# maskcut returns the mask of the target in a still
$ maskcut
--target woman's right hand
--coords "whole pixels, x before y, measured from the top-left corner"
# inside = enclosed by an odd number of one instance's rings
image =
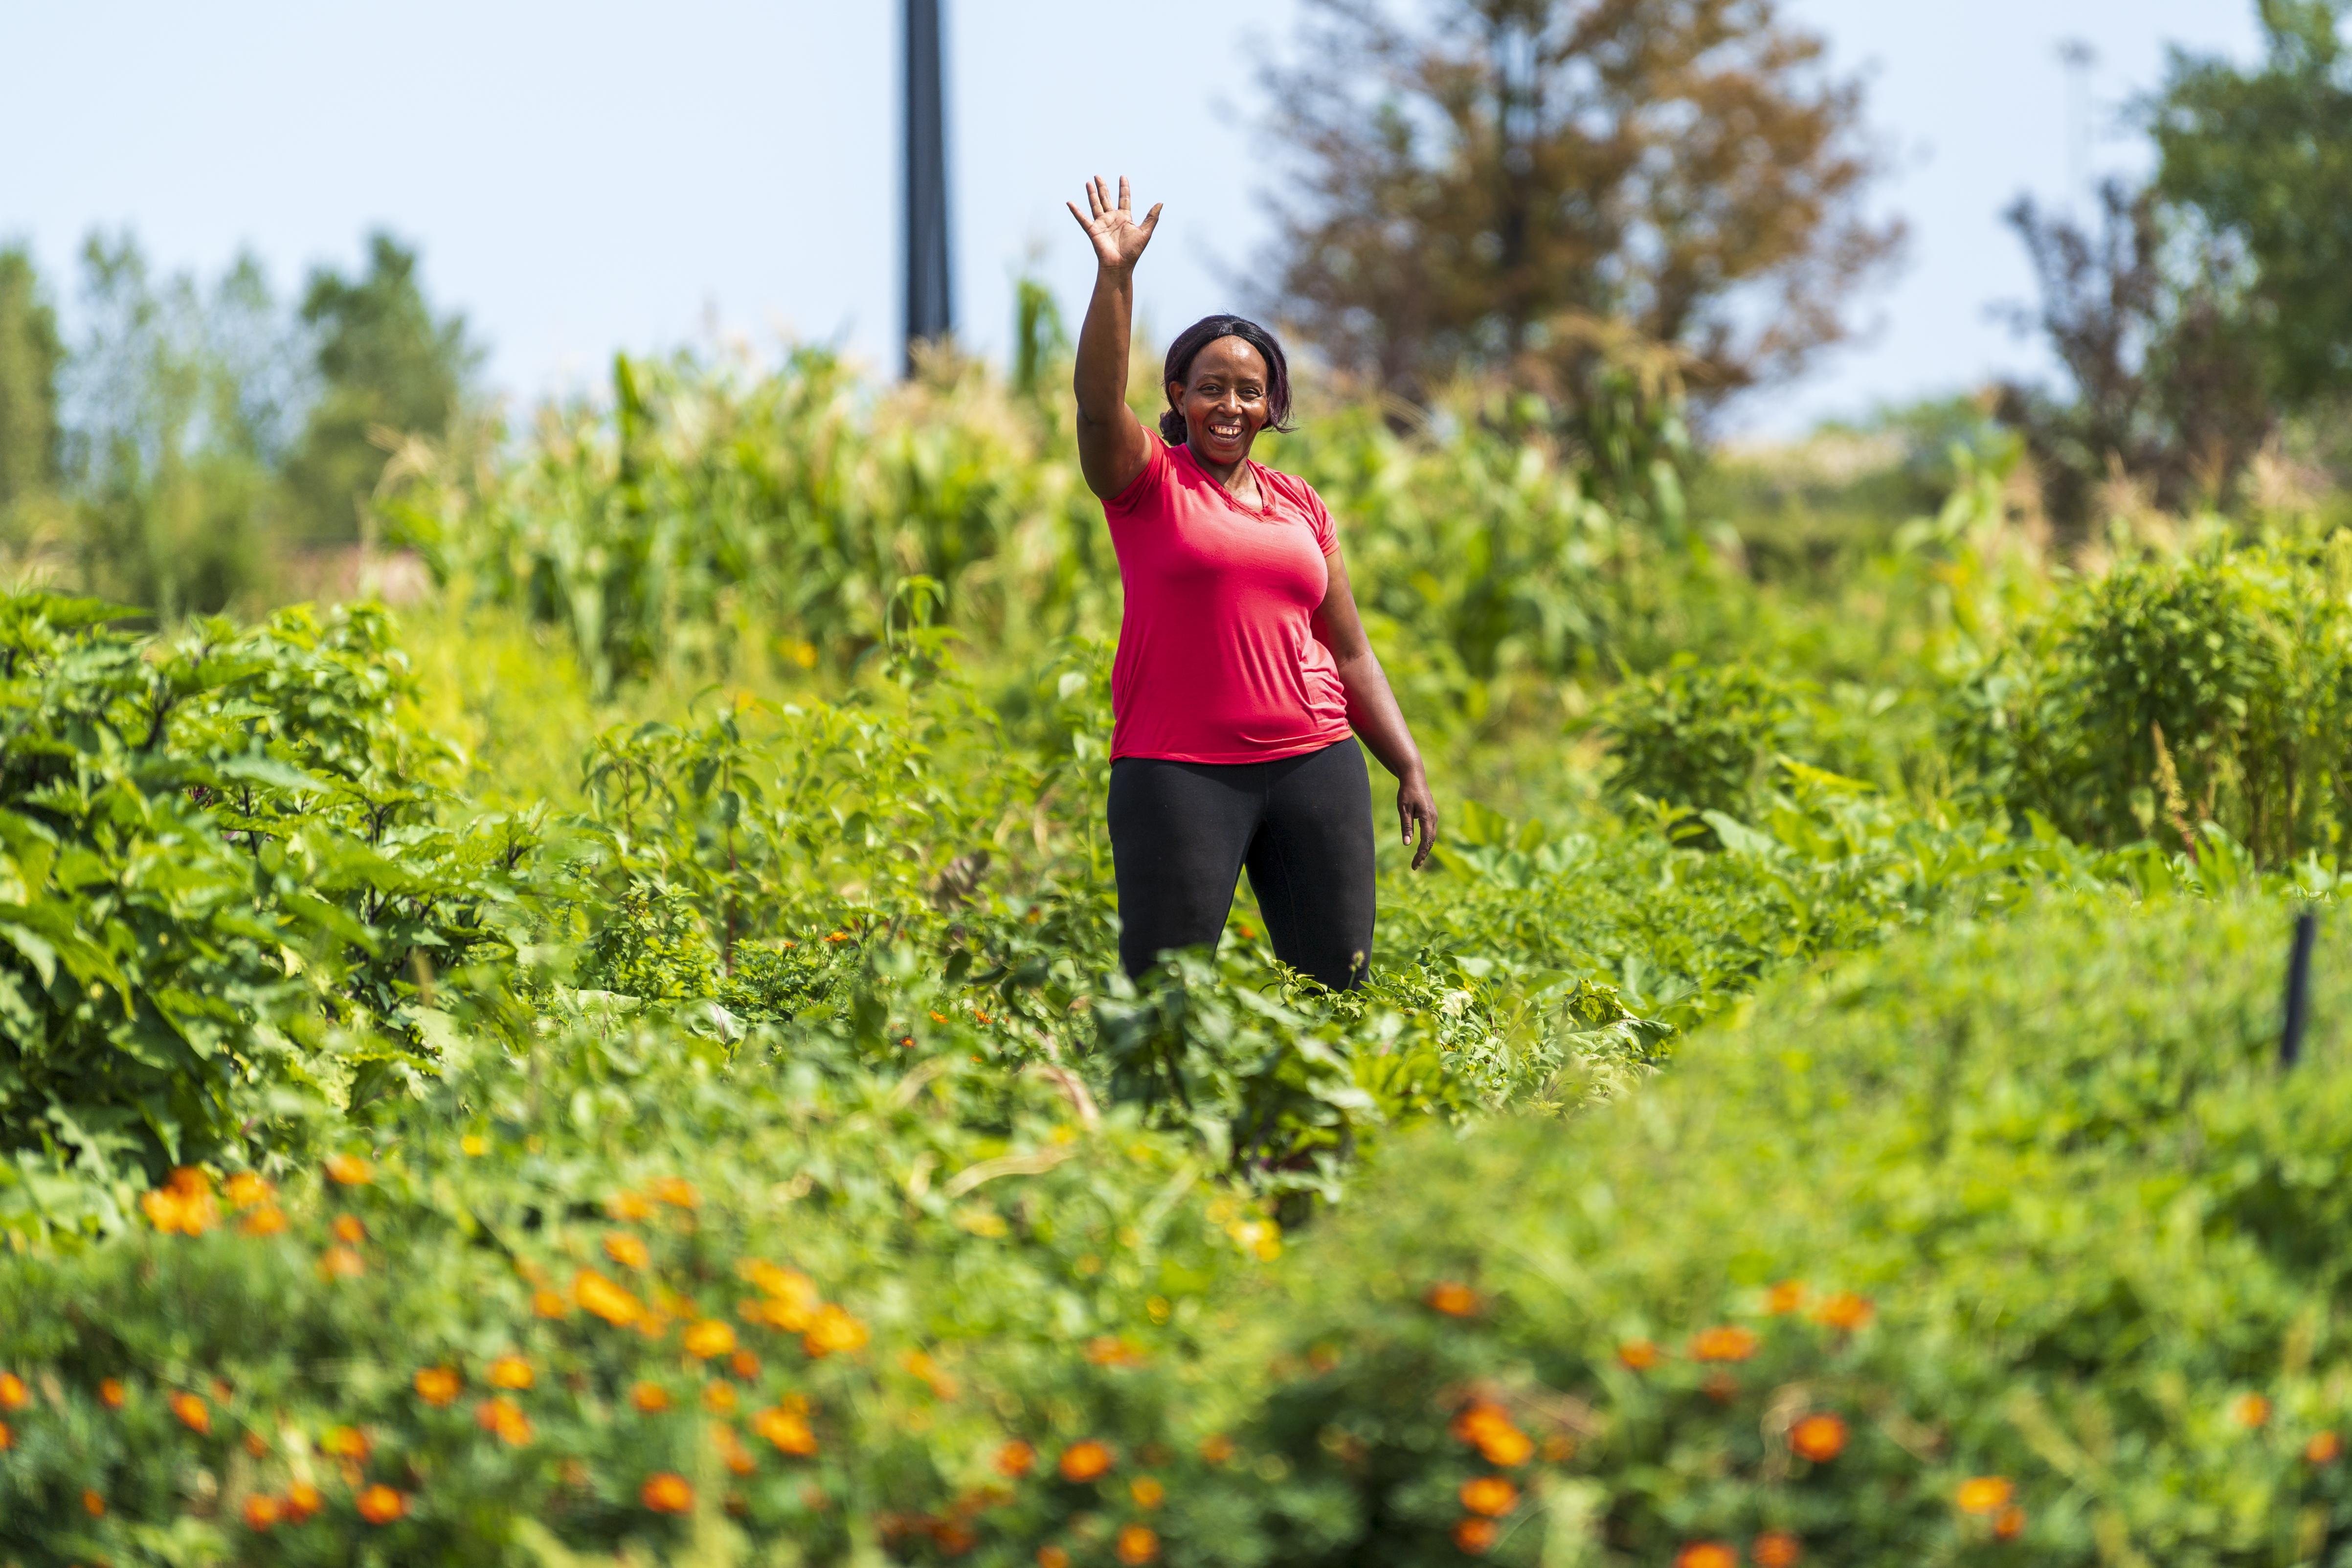
[[[1081,214],[1075,204],[1066,204],[1092,243],[1100,267],[1118,271],[1130,270],[1142,255],[1157,225],[1163,204],[1155,204],[1140,223],[1133,218],[1129,182],[1125,176],[1119,177],[1117,201],[1114,206],[1105,182],[1097,175],[1086,187],[1090,214]]]

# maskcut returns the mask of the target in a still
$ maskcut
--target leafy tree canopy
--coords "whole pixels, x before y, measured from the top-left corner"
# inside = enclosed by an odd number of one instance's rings
[[[1417,398],[1463,367],[1503,369],[1523,383],[1576,390],[1594,364],[1618,361],[1627,333],[1669,347],[1693,393],[1706,401],[1790,374],[1847,331],[1843,312],[1856,285],[1894,253],[1901,228],[1870,222],[1860,205],[1875,162],[1862,139],[1860,84],[1827,72],[1821,38],[1785,23],[1772,0],[1436,0],[1407,22],[1378,0],[1314,0],[1297,56],[1269,72],[1277,133],[1299,163],[1304,200],[1280,208],[1274,306],[1342,363]]]
[[[468,338],[463,315],[436,316],[418,282],[418,254],[382,230],[370,236],[368,269],[355,281],[329,268],[312,272],[300,308],[300,321],[315,335],[318,396],[285,474],[299,535],[320,540],[352,539],[359,532],[360,503],[372,492],[389,458],[385,444],[403,435],[446,436],[461,410],[482,353]]]
[[[29,254],[21,246],[0,249],[0,509],[19,498],[51,487],[58,478],[59,458],[55,384],[64,353],[53,308],[44,296]]]
[[[2241,243],[2255,265],[2256,331],[2269,358],[2278,396],[2291,405],[2352,390],[2352,51],[2345,37],[2352,0],[2258,0],[2267,47],[2261,66],[2250,69],[2221,58],[2174,52],[2167,83],[2149,107],[2160,161],[2156,185],[2165,197],[2196,210],[2213,227]]]

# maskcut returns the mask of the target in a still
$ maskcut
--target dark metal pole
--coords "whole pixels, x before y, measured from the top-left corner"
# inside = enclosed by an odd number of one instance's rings
[[[2286,982],[2284,1026],[2279,1056],[2283,1067],[2293,1068],[2299,1059],[2307,1020],[2310,962],[2317,919],[2315,912],[2307,910],[2297,914]]]
[[[946,338],[952,331],[940,0],[907,0],[904,7],[906,62],[905,102],[906,208],[905,240],[905,366],[907,374],[914,374],[916,344]]]

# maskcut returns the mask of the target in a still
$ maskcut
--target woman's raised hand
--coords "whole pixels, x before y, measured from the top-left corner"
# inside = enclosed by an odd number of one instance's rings
[[[1091,241],[1102,268],[1122,270],[1131,269],[1146,248],[1158,222],[1162,204],[1155,204],[1139,224],[1133,218],[1128,178],[1120,176],[1115,206],[1105,182],[1097,175],[1086,186],[1089,213],[1081,213],[1075,204],[1066,204]]]

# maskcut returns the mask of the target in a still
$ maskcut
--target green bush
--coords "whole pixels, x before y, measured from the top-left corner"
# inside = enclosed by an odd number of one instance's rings
[[[1707,667],[1685,654],[1651,676],[1630,679],[1612,693],[1591,726],[1607,744],[1616,764],[1606,784],[1612,797],[1625,804],[1644,800],[1696,812],[1743,813],[1769,778],[1777,756],[1804,751],[1808,729],[1804,689],[1748,665]]]
[[[2217,823],[2268,866],[2341,848],[2352,803],[2352,537],[2340,535],[2324,550],[2274,548],[2126,562],[2103,577],[2075,584],[1957,687],[1946,706],[1950,748],[1979,796],[2015,812],[2038,811],[2073,838],[2109,847],[2152,837],[2193,846],[2201,823]]]
[[[432,973],[511,953],[512,870],[534,841],[528,821],[460,816],[434,776],[446,765],[437,743],[403,719],[404,669],[380,611],[356,610],[324,622],[293,610],[248,633],[201,623],[168,645],[105,630],[110,606],[33,594],[0,601],[0,1223],[119,1221],[128,1197],[178,1164],[247,1161],[306,1137],[319,1114],[359,1110],[428,1069],[418,1013]]]

